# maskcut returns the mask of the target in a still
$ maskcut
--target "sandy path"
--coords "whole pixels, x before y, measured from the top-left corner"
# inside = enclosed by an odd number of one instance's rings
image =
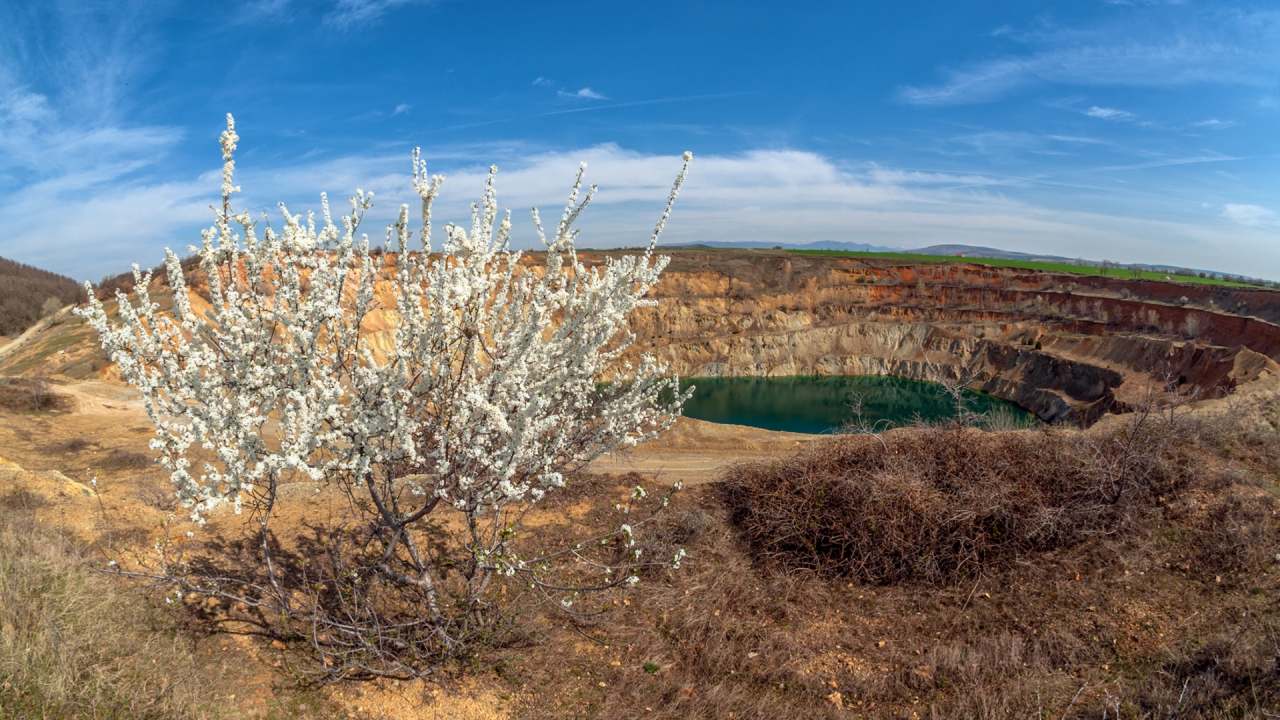
[[[75,305],[68,305],[52,315],[41,319],[16,338],[0,347],[0,359],[24,346],[30,339],[53,324],[65,319]]]
[[[591,471],[613,473],[637,472],[666,481],[682,480],[689,485],[715,481],[724,467],[736,462],[789,456],[805,444],[823,436],[773,431],[743,426],[713,423],[689,418],[681,418],[672,429],[655,441],[624,452],[601,458],[590,466]]]

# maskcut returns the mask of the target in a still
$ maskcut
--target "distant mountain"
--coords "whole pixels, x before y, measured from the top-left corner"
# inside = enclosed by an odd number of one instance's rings
[[[830,241],[819,241],[806,244],[776,243],[760,242],[706,242],[677,245],[666,245],[662,247],[671,248],[751,248],[765,249],[778,247],[785,249],[816,250],[833,250],[855,252],[903,252],[901,248],[896,248],[857,243]]]
[[[55,298],[60,307],[84,300],[83,290],[78,282],[68,277],[0,257],[0,336],[16,335],[40,319],[43,306],[51,298]]]
[[[671,248],[775,248],[791,250],[833,250],[853,252],[882,252],[1012,260],[1078,264],[1095,267],[1101,266],[1102,262],[1061,256],[1008,251],[995,248],[957,244],[944,244],[912,249],[833,241],[818,241],[806,244],[753,242],[707,242],[694,244],[663,246]],[[1226,276],[1225,274],[1198,268],[1183,268],[1179,266],[1143,263],[1138,265],[1144,270],[1174,274],[1178,271]],[[1250,279],[1240,276],[1242,282]],[[1123,265],[1113,264],[1117,268]]]
[[[1075,262],[1076,259],[1050,255],[1040,255],[996,249],[987,247],[952,244],[930,246],[923,248],[901,251],[914,254],[940,255],[1032,261],[1055,262]]]
[[[1031,254],[978,246],[947,244],[906,251],[913,254],[946,255],[967,257],[1078,264],[1095,267],[1102,265],[1100,261],[1071,258],[1060,256]],[[1219,274],[1213,271],[1196,268],[1182,268],[1181,266],[1140,264],[1141,269],[1156,272],[1165,272],[1172,275],[1180,271],[1190,271],[1194,273]],[[1113,266],[1121,266],[1113,262]]]

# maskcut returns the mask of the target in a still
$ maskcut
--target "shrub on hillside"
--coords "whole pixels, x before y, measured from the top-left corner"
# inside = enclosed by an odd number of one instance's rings
[[[47,381],[39,377],[0,377],[0,409],[23,412],[37,412],[58,409],[68,404],[66,398],[54,392]]]
[[[559,225],[548,236],[535,209],[532,220],[547,249],[540,268],[530,269],[510,246],[511,218],[498,212],[494,168],[468,228],[446,224],[444,242],[432,239],[431,207],[444,178],[428,175],[415,150],[412,182],[421,202],[421,226],[413,233],[406,204],[387,233],[392,256],[375,256],[359,229],[373,196],[358,190],[337,227],[322,196],[323,224],[286,213],[280,234],[267,225],[262,237],[248,212],[232,213],[234,154],[238,139],[231,116],[221,139],[224,162],[222,204],[195,253],[211,310],[194,309],[186,292],[190,266],[168,251],[164,268],[171,306],[162,310],[151,294],[160,285],[134,267],[135,304],[120,293],[117,322],[95,295],[82,312],[125,379],[142,391],[177,498],[198,523],[215,507],[249,508],[248,540],[221,548],[215,557],[189,558],[163,546],[139,573],[182,590],[252,607],[268,632],[311,644],[319,673],[329,680],[376,675],[428,675],[434,664],[504,635],[523,605],[545,605],[569,613],[580,595],[632,586],[646,567],[679,565],[681,554],[641,557],[635,531],[648,521],[638,510],[661,510],[669,496],[651,496],[639,485],[603,533],[540,556],[529,552],[521,522],[528,510],[601,454],[650,440],[674,422],[687,395],[652,354],[626,364],[619,356],[635,339],[626,322],[633,309],[655,304],[645,298],[669,260],[656,254],[656,243],[688,168],[689,153],[645,251],[588,269],[576,255],[574,223],[595,192],[583,189],[580,169]],[[299,481],[331,484],[347,495],[349,514],[314,529],[317,541],[277,537],[272,512],[282,488]],[[394,330],[379,349],[367,340],[368,326],[388,317]]]
[[[943,584],[1010,563],[1021,554],[1067,547],[1091,537],[1124,531],[1151,511],[1162,497],[1173,497],[1191,477],[1156,421],[1148,419],[1099,438],[1062,430],[1004,433],[922,427],[878,439],[863,434],[822,441],[788,460],[739,464],[726,471],[724,494],[733,522],[758,555],[794,567],[847,576],[869,583],[912,581]]]

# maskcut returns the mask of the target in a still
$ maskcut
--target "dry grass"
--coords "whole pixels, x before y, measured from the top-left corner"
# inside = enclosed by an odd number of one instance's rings
[[[724,496],[734,523],[757,556],[788,565],[875,584],[918,581],[945,585],[1008,565],[1022,554],[1067,548],[1088,538],[1124,532],[1144,520],[1163,497],[1174,497],[1194,479],[1194,466],[1153,420],[1100,439],[1069,431],[998,433],[924,426],[884,437],[848,436],[818,444],[788,460],[736,465],[725,475]]]
[[[849,717],[958,718],[1055,717],[1166,718],[1258,717],[1280,704],[1276,551],[1280,549],[1280,529],[1272,512],[1279,464],[1275,434],[1246,433],[1226,420],[1199,424],[1154,422],[1139,445],[1126,432],[977,433],[925,428],[902,430],[887,438],[888,451],[872,438],[837,438],[775,466],[739,467],[718,487],[694,488],[643,541],[649,553],[684,546],[691,552],[683,570],[651,577],[593,621],[557,622],[525,645],[480,654],[517,693],[531,696],[520,715],[528,718]],[[629,482],[618,478],[617,488],[598,480],[591,500],[604,505]],[[777,534],[806,541],[769,539],[763,523],[775,521]],[[758,506],[744,512],[746,484]],[[873,475],[881,488],[868,489],[864,476]],[[754,529],[733,524],[746,517]]]
[[[63,540],[27,520],[23,506],[33,500],[19,496],[6,498],[0,514],[0,689],[0,717],[201,718],[216,716],[214,699],[219,681],[217,674],[195,662],[190,640],[179,633],[171,615],[160,610],[145,595],[92,573],[70,554]]]
[[[690,554],[679,572],[652,571],[633,592],[580,599],[575,608],[603,613],[578,620],[547,614],[533,633],[515,636],[437,669],[439,680],[498,682],[526,718],[811,718],[880,717],[923,718],[1183,718],[1260,717],[1280,706],[1278,573],[1277,478],[1280,474],[1280,402],[1269,407],[1169,423],[1154,416],[1135,433],[1131,422],[1106,430],[986,433],[940,428],[907,428],[884,437],[835,437],[806,455],[738,470],[722,484],[691,489],[639,538],[645,556],[664,556],[683,546]],[[189,653],[188,641],[134,589],[84,574],[49,537],[12,521],[11,508],[0,508],[7,525],[0,539],[0,612],[6,644],[24,626],[31,659],[14,663],[9,643],[0,649],[1,717],[88,717],[94,704],[100,717],[183,717],[151,705],[158,675],[145,672],[150,659]],[[533,519],[546,543],[566,542],[613,522],[611,503],[624,497],[638,477],[578,478]],[[84,639],[66,654],[73,662],[47,673],[53,651],[32,618],[61,616],[69,617],[58,636]],[[158,493],[169,483],[124,463],[118,468],[140,494],[153,479]],[[63,612],[57,582],[65,569],[83,611]],[[12,580],[20,564],[54,568],[53,581]],[[192,605],[184,616],[210,632],[219,626]],[[86,623],[107,613],[127,622],[91,628]],[[288,714],[318,715],[331,712],[323,703]],[[401,717],[365,708],[356,718]],[[793,518],[771,538],[766,523]],[[282,689],[279,698],[306,698],[305,690]],[[70,436],[65,452],[90,449]],[[847,527],[875,522],[880,534]]]

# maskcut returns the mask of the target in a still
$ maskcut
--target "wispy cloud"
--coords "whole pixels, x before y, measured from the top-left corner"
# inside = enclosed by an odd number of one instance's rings
[[[539,75],[532,83],[532,85],[537,86],[542,86],[549,87],[554,85],[554,81]]]
[[[5,236],[0,239],[0,254],[85,278],[110,261],[115,267],[137,242],[162,242],[174,228],[192,221],[216,190],[216,177],[184,183],[149,182],[145,179],[186,136],[181,128],[133,123],[124,120],[122,91],[146,56],[135,49],[148,38],[136,15],[147,7],[121,4],[119,14],[103,17],[91,12],[54,13],[23,18],[0,29],[0,211],[7,219]],[[33,56],[58,58],[51,67],[22,60]],[[31,89],[38,82],[41,92]]]
[[[1221,213],[1245,234],[1232,234],[1207,218],[1205,224],[1152,221],[1038,205],[1006,193],[1026,179],[870,164],[848,169],[817,153],[792,150],[762,150],[737,154],[698,156],[668,230],[667,243],[716,240],[805,242],[830,239],[912,248],[944,241],[1047,253],[1111,257],[1128,262],[1162,260],[1182,264],[1280,276],[1280,260],[1266,267],[1258,261],[1277,240],[1273,212],[1253,205],[1228,205]],[[0,205],[0,212],[22,220],[0,243],[0,255],[12,256],[13,247],[26,246],[25,260],[88,277],[121,270],[124,258],[156,263],[161,246],[184,247],[208,220],[207,204],[217,189],[216,153],[210,152],[210,171],[180,181],[119,183],[120,168],[97,168],[94,179],[63,173],[30,186]],[[423,148],[434,170],[448,175],[437,209],[440,220],[466,222],[470,202],[482,192],[488,163],[497,160],[499,201],[504,207],[558,209],[581,160],[588,163],[588,181],[601,185],[594,206],[582,219],[583,246],[610,247],[644,242],[680,163],[678,155],[654,155],[605,144],[565,151],[531,153],[520,146]],[[376,241],[401,202],[412,202],[407,153],[309,157],[261,167],[250,158],[241,158],[237,180],[247,189],[240,202],[252,210],[274,211],[274,201],[285,200],[294,213],[312,208],[321,189],[335,198],[357,187],[375,191],[379,200],[364,224]],[[537,240],[524,212],[516,214],[515,245],[527,248]],[[93,253],[78,252],[85,227],[94,228]],[[136,218],[149,219],[141,233]]]
[[[400,6],[418,2],[427,3],[435,0],[338,0],[334,8],[325,16],[325,20],[328,24],[345,29],[353,26],[372,22],[390,10]]]
[[[586,99],[607,99],[605,96],[592,90],[590,87],[584,87],[575,92],[569,92],[561,90],[557,94],[561,97],[565,98]]]
[[[392,114],[393,115],[397,115],[407,113],[411,109],[411,105],[402,103],[396,106]]]
[[[448,126],[442,129],[448,130],[477,127],[510,122],[534,118],[585,112],[591,112],[621,108],[713,99],[717,99],[740,96],[745,93],[726,93],[659,98],[602,105],[596,105],[544,112],[518,117],[503,118]]]
[[[1049,135],[1048,138],[1062,142],[1070,143],[1096,145],[1110,145],[1111,142],[1095,138],[1077,136],[1055,135]]]
[[[1238,123],[1232,121],[1224,121],[1214,118],[1210,119],[1194,123],[1192,124],[1196,127],[1215,129],[1223,129],[1234,126]]]
[[[1280,260],[1259,264],[1280,237],[1269,224],[1229,227],[1208,213],[1201,222],[1151,220],[1038,204],[1011,194],[1028,179],[869,164],[848,169],[817,153],[793,150],[762,150],[736,154],[698,156],[664,238],[671,243],[706,240],[792,242],[843,240],[908,248],[946,241],[1073,256],[1108,257],[1126,262],[1165,262],[1280,277]],[[680,162],[678,155],[654,155],[606,144],[566,151],[530,153],[520,147],[424,148],[424,157],[434,158],[431,169],[448,177],[439,199],[437,218],[465,223],[470,204],[483,190],[488,163],[497,161],[499,203],[504,207],[558,209],[581,160],[588,163],[587,180],[601,187],[591,210],[583,216],[581,245],[591,247],[635,246],[648,236]],[[413,201],[406,155],[350,156],[263,170],[244,162],[242,177],[249,208],[272,209],[274,199],[285,199],[294,213],[313,207],[318,190],[329,190],[331,199],[356,186],[374,190],[380,200],[365,222],[372,235],[392,219],[400,203]],[[514,213],[516,247],[531,247],[536,241],[525,210]]]
[[[1132,121],[1137,117],[1132,113],[1127,111],[1111,108],[1106,108],[1097,106],[1093,106],[1084,113],[1085,115],[1096,118],[1109,120],[1122,121]]]
[[[234,18],[233,22],[243,23],[254,22],[267,18],[276,18],[287,17],[287,11],[291,0],[253,0],[244,4]]]
[[[1222,216],[1235,223],[1248,227],[1258,227],[1273,224],[1278,217],[1274,211],[1256,205],[1246,204],[1225,204]]]
[[[1185,5],[1187,0],[1106,0],[1106,4],[1124,6],[1148,6],[1171,5]]]
[[[1280,66],[1280,12],[1246,14],[1221,12],[1202,14],[1184,27],[1149,26],[1146,18],[1132,18],[1093,29],[1054,28],[1023,34],[1018,37],[1036,50],[1029,54],[1006,56],[946,71],[947,80],[939,84],[901,87],[898,97],[908,103],[922,105],[953,105],[989,102],[1017,89],[1044,83],[1095,86],[1167,87],[1201,82],[1268,86]]]

